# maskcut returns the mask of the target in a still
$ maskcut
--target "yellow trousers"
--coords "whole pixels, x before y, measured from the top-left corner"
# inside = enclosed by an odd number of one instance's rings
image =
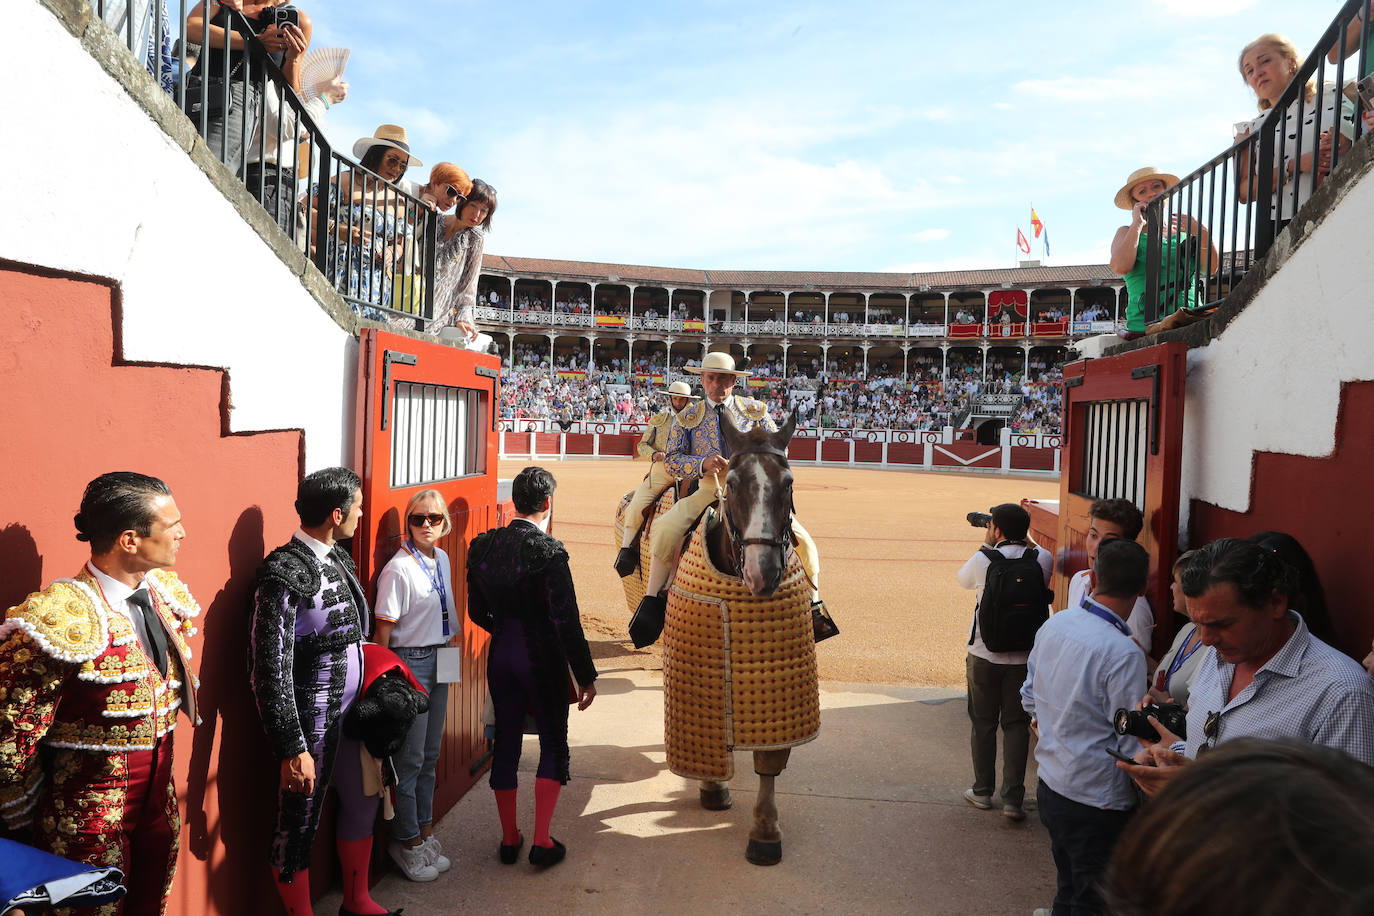
[[[677,502],[666,512],[655,520],[651,535],[651,548],[655,566],[661,563],[675,564],[682,540],[692,524],[716,498],[716,485],[713,477],[702,478],[698,490]],[[791,519],[791,528],[797,539],[796,552],[805,572],[814,588],[819,589],[819,559],[815,541],[793,515]],[[650,587],[655,584],[651,575]]]
[[[675,480],[667,470],[663,461],[651,462],[649,472],[637,488],[623,515],[624,527],[622,545],[630,545],[643,523],[643,513],[653,500]]]

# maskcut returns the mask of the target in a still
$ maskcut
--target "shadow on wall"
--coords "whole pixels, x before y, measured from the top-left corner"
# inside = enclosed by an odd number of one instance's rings
[[[0,529],[0,621],[4,618],[5,609],[18,605],[31,593],[39,590],[42,586],[42,574],[43,560],[30,529],[17,521]]]
[[[246,674],[249,645],[249,624],[256,571],[265,554],[263,511],[254,505],[241,513],[228,540],[229,577],[203,612],[203,644],[216,647],[201,658],[199,703],[203,724],[195,729],[187,785],[188,850],[199,860],[209,862],[207,881],[214,912],[239,912],[242,899],[267,899],[273,896],[266,860],[273,824],[278,766],[268,751]],[[218,819],[209,824],[206,814],[207,792],[217,796]],[[244,875],[255,875],[260,886],[251,896],[243,886]],[[259,799],[259,804],[242,804],[248,799]]]

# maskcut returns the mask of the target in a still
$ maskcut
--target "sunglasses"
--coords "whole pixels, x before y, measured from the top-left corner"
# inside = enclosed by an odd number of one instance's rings
[[[439,513],[415,513],[408,516],[410,526],[416,527],[423,527],[427,525],[433,527],[437,527],[441,526],[444,520],[444,516]]]
[[[464,196],[452,185],[445,185],[446,193],[449,198],[454,200],[463,199]]]
[[[1199,748],[1199,753],[1211,749],[1218,735],[1221,716],[1221,711],[1215,711],[1209,713],[1204,723],[1203,732],[1206,742],[1203,746]]]

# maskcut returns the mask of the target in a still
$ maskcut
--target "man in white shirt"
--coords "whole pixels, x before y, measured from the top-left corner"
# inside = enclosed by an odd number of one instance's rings
[[[984,551],[990,547],[1010,559],[1032,552],[1043,571],[1044,585],[1049,585],[1053,569],[1052,553],[1028,542],[1029,514],[1022,506],[1008,503],[992,507],[983,547],[972,555],[956,575],[960,585],[966,589],[976,589],[975,611],[969,639],[966,667],[974,784],[963,796],[972,806],[987,810],[999,803],[1005,816],[1014,821],[1024,820],[1024,778],[1029,746],[1029,716],[1022,708],[1019,691],[1026,677],[1029,650],[995,652],[988,648],[979,632],[977,606],[981,604],[991,559]],[[1003,780],[999,799],[993,796],[998,722],[1003,731]]]
[[[1132,501],[1122,498],[1096,500],[1090,505],[1087,534],[1085,544],[1090,568],[1078,572],[1069,581],[1067,598],[1062,607],[1072,608],[1079,606],[1084,596],[1091,593],[1091,580],[1097,552],[1101,543],[1115,538],[1136,539],[1143,527],[1143,515]],[[1132,637],[1150,659],[1146,665],[1153,665],[1152,645],[1155,620],[1148,600],[1140,594],[1129,612],[1127,621]]]

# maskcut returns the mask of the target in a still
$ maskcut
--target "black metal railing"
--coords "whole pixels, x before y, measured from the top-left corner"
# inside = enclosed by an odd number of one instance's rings
[[[1348,77],[1352,60],[1356,74],[1368,74],[1374,62],[1367,59],[1374,18],[1368,15],[1371,0],[1347,0],[1294,77],[1255,131],[1241,132],[1233,145],[1185,177],[1150,204],[1146,212],[1147,260],[1142,306],[1147,324],[1183,308],[1203,312],[1221,302],[1254,262],[1266,255],[1276,237],[1312,195],[1354,140],[1366,133],[1355,99],[1355,80]],[[1358,52],[1345,54],[1347,35],[1358,36]],[[1329,154],[1319,138],[1330,130]]]
[[[327,107],[319,100],[304,101],[282,64],[258,37],[265,26],[211,0],[189,11],[200,12],[199,27],[188,31],[188,0],[91,0],[97,15],[124,37],[128,47],[188,116],[211,150],[245,185],[277,224],[316,265],[342,297],[364,317],[431,331],[448,318],[436,313],[435,270],[440,220],[431,205],[331,147],[316,117]],[[194,66],[187,65],[188,48],[199,48]],[[268,11],[289,16],[290,6]],[[179,19],[169,22],[173,9]]]

